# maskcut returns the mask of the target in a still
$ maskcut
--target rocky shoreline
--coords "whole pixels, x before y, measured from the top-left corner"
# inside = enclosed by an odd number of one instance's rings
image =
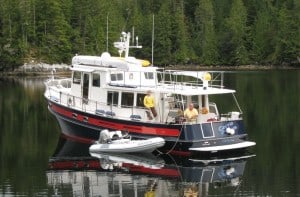
[[[22,66],[21,66],[13,71],[5,72],[0,72],[0,76],[45,76],[52,75],[53,72],[56,75],[69,75],[71,74],[70,65],[66,64],[54,64],[40,63],[30,64],[26,63]],[[208,70],[212,71],[216,70],[220,71],[232,71],[265,70],[291,70],[300,69],[300,67],[287,66],[259,65],[252,65],[230,66],[212,66],[192,65],[171,65],[163,67],[166,69],[177,70]]]
[[[25,63],[25,64],[19,67],[13,71],[4,72],[0,73],[0,76],[41,76],[45,75],[45,76],[54,74],[59,75],[70,75],[71,71],[70,69],[70,65],[64,64],[55,64],[39,63],[31,64]]]
[[[225,65],[219,66],[221,65],[213,66],[194,65],[171,65],[165,67],[166,69],[183,70],[200,70],[219,71],[241,71],[246,70],[244,71],[259,70],[293,70],[300,69],[300,67],[287,66],[283,66],[265,65],[249,65],[231,66],[223,66]]]

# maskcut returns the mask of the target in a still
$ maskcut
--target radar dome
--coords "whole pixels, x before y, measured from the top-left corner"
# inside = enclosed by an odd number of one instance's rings
[[[101,54],[101,58],[106,59],[111,57],[111,56],[108,52],[104,52]]]

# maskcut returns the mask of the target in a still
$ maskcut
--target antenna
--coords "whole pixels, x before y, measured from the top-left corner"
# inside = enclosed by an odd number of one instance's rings
[[[136,46],[130,46],[130,42],[131,36],[130,32],[127,33],[123,32],[121,33],[122,37],[121,35],[120,40],[119,42],[114,42],[114,46],[119,49],[118,50],[120,57],[121,57],[123,52],[125,52],[125,58],[127,58],[129,54],[129,48],[142,48],[142,46],[139,46],[138,43],[138,37],[136,37],[136,42],[137,42]]]
[[[108,53],[108,14],[110,13],[107,13],[106,22],[106,50]]]
[[[151,61],[153,66],[154,64],[154,58],[153,60],[154,52],[154,25],[155,19],[154,21],[155,18],[153,13],[153,17],[152,30],[152,54]]]
[[[134,36],[135,34],[134,29],[134,25],[132,28],[132,44],[134,44]]]

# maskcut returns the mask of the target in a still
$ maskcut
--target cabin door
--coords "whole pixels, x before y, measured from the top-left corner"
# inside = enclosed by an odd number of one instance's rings
[[[89,91],[89,74],[85,73],[84,72],[83,81],[82,96],[84,99],[88,99]]]

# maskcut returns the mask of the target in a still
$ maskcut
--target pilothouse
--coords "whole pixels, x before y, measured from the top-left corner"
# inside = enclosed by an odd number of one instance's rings
[[[217,72],[166,70],[154,66],[148,61],[129,56],[129,48],[142,48],[138,44],[130,47],[130,33],[122,33],[121,40],[113,45],[118,48],[119,56],[115,58],[105,51],[101,56],[86,56],[76,55],[72,60],[72,78],[58,79],[52,78],[45,82],[46,86],[45,96],[48,101],[49,109],[57,118],[63,132],[67,137],[88,142],[92,142],[98,139],[102,129],[127,131],[132,138],[145,139],[156,137],[163,137],[166,143],[159,151],[183,155],[189,155],[195,152],[201,152],[212,153],[220,151],[230,151],[242,149],[255,145],[255,142],[248,141],[242,118],[242,112],[234,95],[235,90],[225,88],[223,82],[224,72]],[[216,96],[222,96],[232,94],[232,99],[236,102],[238,111],[233,110],[225,114],[220,114],[217,103],[211,102],[209,97]]]

